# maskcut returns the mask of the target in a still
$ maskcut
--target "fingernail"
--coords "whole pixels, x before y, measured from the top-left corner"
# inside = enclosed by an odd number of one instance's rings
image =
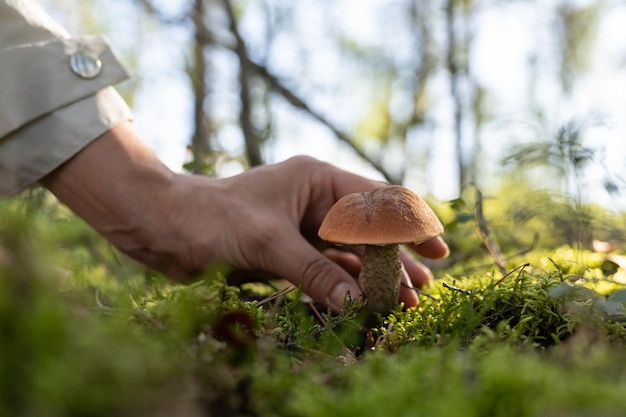
[[[343,282],[339,284],[335,287],[331,293],[329,298],[332,308],[339,310],[342,306],[346,298],[350,299],[354,299],[362,295],[361,291],[355,284],[351,284]]]

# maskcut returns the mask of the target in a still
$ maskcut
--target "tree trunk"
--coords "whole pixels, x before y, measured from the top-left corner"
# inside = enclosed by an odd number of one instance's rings
[[[230,29],[236,40],[235,51],[239,59],[240,68],[239,73],[240,95],[240,105],[239,120],[245,142],[246,155],[250,166],[255,166],[262,165],[264,161],[262,154],[262,144],[263,140],[255,128],[252,119],[252,109],[253,105],[250,94],[250,81],[254,75],[254,70],[251,66],[247,53],[245,42],[238,31],[236,18],[234,14],[232,6],[229,0],[223,0],[224,6],[230,20]]]
[[[205,107],[205,103],[207,95],[207,87],[205,78],[207,69],[207,60],[205,54],[205,40],[201,35],[203,32],[205,9],[204,0],[195,0],[194,3],[192,20],[194,25],[195,39],[193,50],[193,62],[189,72],[193,90],[194,98],[194,131],[192,137],[192,151],[193,159],[190,165],[191,172],[195,174],[214,174],[214,165],[211,160],[212,152],[210,129]]]

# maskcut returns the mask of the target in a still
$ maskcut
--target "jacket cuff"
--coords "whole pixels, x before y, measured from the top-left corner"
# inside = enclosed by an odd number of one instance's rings
[[[131,111],[113,87],[108,87],[93,95],[70,104],[44,116],[22,127],[0,140],[0,197],[16,194],[35,183],[58,167],[111,128],[132,118]]]
[[[60,39],[18,46],[0,50],[0,139],[34,120],[69,104],[94,94],[105,87],[116,84],[128,78],[128,74],[113,54],[106,40],[101,37],[90,36],[77,38]]]

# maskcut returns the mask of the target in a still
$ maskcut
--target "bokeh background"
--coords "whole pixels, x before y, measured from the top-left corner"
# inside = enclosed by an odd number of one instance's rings
[[[470,184],[492,194],[532,188],[621,211],[626,205],[624,175],[626,164],[626,3],[608,0],[192,0],[43,0],[42,5],[74,34],[106,34],[133,77],[118,88],[134,110],[135,123],[144,139],[172,169],[216,176],[231,176],[254,165],[277,162],[298,154],[307,154],[364,175],[403,185],[442,201],[456,199]]]

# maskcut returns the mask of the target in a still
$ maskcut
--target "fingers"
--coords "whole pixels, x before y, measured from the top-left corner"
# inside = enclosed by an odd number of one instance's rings
[[[430,269],[415,259],[405,250],[401,250],[400,254],[402,263],[412,284],[418,288],[430,285],[434,280],[434,276],[430,270]]]
[[[407,245],[417,253],[428,258],[433,259],[438,259],[447,257],[449,255],[450,251],[448,246],[441,236],[436,237],[421,243],[417,245],[411,244]]]
[[[325,191],[333,191],[335,199],[336,200],[350,193],[370,191],[376,188],[388,185],[386,182],[370,179],[350,172],[329,164],[322,164],[325,168],[321,173],[326,174],[317,179],[323,179],[320,184],[324,187]]]
[[[324,250],[322,254],[302,239],[298,239],[298,244],[292,244],[281,257],[285,262],[276,271],[279,275],[288,279],[295,285],[302,283],[304,292],[320,303],[329,303],[333,310],[339,311],[347,295],[353,298],[363,296],[356,282],[361,269],[361,260],[357,254],[332,248]],[[434,280],[434,276],[428,268],[414,258],[405,250],[401,250],[401,259],[403,266],[403,276],[399,299],[407,308],[416,307],[419,303],[419,299],[414,287],[420,288],[430,285]]]
[[[308,200],[308,205],[302,213],[302,218],[305,224],[312,230],[316,232],[330,208],[341,198],[348,194],[368,191],[386,185],[384,183],[366,178],[343,170],[332,165],[315,161],[311,168],[307,173],[306,179],[309,183],[309,187],[307,187],[307,194],[303,199]]]
[[[361,260],[357,255],[353,253],[335,249],[330,248],[324,250],[323,254],[342,268],[355,279],[357,279],[361,269]]]
[[[326,194],[332,189],[334,198],[331,202],[332,204],[342,197],[348,194],[358,192],[370,191],[376,188],[384,186],[389,184],[384,182],[372,180],[340,169],[331,165],[326,165],[326,179],[330,181],[331,188],[328,188],[328,182],[319,180],[317,185],[321,185],[321,191]],[[443,258],[449,255],[449,249],[444,240],[439,236],[416,245],[409,245],[419,254],[432,259],[436,259]],[[329,205],[326,210],[330,209]],[[323,215],[327,214],[324,211]]]
[[[411,278],[403,262],[402,271],[403,274],[401,282],[399,297],[400,302],[404,303],[404,308],[410,308],[415,307],[419,304],[419,300],[418,295],[414,289],[413,283]]]
[[[429,285],[434,279],[432,272],[426,267],[413,258],[406,250],[401,250],[401,258],[403,265],[403,276],[399,299],[407,308],[416,307],[419,303],[419,298],[413,286],[420,288]],[[323,251],[324,255],[334,262],[342,268],[355,279],[358,278],[361,268],[361,261],[359,257],[353,253],[335,249],[327,249]]]
[[[275,228],[282,236],[278,239],[274,239],[269,246],[265,244],[247,245],[246,255],[255,259],[246,261],[247,266],[269,271],[289,280],[296,285],[302,283],[304,292],[319,302],[325,303],[329,300],[331,307],[337,311],[342,304],[348,292],[352,298],[362,295],[355,280],[360,268],[360,260],[354,254],[333,250],[322,253],[315,249],[312,244],[306,241],[305,236],[315,241],[318,229],[328,211],[337,200],[350,193],[368,191],[386,184],[368,179],[307,157],[296,157],[277,165],[273,171],[262,171],[267,175],[272,174],[277,183],[270,199],[266,193],[259,196],[253,190],[252,194],[266,201],[265,214],[276,212],[284,214],[280,219],[284,224],[286,220],[293,222],[293,226],[286,224]],[[406,271],[405,285],[401,290],[401,299],[408,306],[417,305],[417,295],[408,287],[412,284],[418,286],[428,285],[433,279],[432,272],[404,252],[403,261]],[[431,258],[448,256],[449,250],[442,238],[435,238],[417,245],[410,245],[420,255]],[[246,177],[252,184],[256,184],[260,170],[257,175]],[[260,224],[267,225],[268,221],[264,219]]]
[[[317,250],[301,237],[294,237],[288,240],[284,246],[280,245],[284,251],[278,258],[282,260],[274,267],[276,273],[290,281],[295,285],[302,284],[304,292],[318,302],[325,304],[329,303],[334,311],[338,312],[348,296],[352,299],[363,296],[353,276],[337,263]],[[341,263],[354,271],[354,262],[345,257],[339,257]]]

